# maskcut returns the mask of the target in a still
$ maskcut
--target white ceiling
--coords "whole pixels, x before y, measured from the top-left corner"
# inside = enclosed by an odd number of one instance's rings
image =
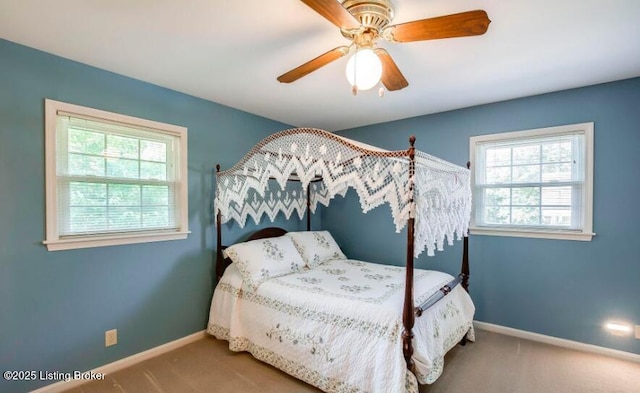
[[[332,131],[587,85],[640,76],[640,0],[393,0],[395,15],[392,24],[477,9],[485,9],[492,21],[486,34],[481,36],[398,44],[382,42],[410,83],[407,88],[378,97],[376,88],[353,96],[344,75],[347,56],[291,84],[282,84],[276,81],[277,76],[337,46],[348,43],[336,27],[298,0],[0,0],[0,37],[67,58],[236,108],[295,126],[317,127]]]

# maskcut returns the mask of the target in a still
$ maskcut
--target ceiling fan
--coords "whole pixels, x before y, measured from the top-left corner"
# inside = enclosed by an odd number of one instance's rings
[[[408,86],[408,82],[388,52],[383,48],[377,46],[377,41],[381,39],[395,43],[481,35],[485,33],[491,21],[483,9],[390,25],[394,15],[393,8],[390,0],[345,0],[341,2],[337,0],[300,0],[339,28],[343,36],[352,41],[351,45],[337,47],[279,76],[277,80],[283,83],[291,83],[355,50],[356,52],[347,65],[347,77],[352,86],[352,91],[354,95],[359,90],[365,90],[374,86],[380,81],[388,91],[400,90]],[[383,95],[382,87],[379,94]]]

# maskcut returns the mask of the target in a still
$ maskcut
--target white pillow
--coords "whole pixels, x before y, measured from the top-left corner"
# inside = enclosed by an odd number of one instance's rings
[[[290,232],[285,235],[291,238],[302,257],[309,268],[322,264],[330,260],[339,259],[347,259],[332,236],[328,231],[306,231],[304,232]]]
[[[242,243],[238,243],[225,249],[225,253],[237,266],[245,282],[254,290],[263,282],[271,278],[286,275],[300,270],[306,266],[304,262],[291,239],[285,236],[261,239]]]

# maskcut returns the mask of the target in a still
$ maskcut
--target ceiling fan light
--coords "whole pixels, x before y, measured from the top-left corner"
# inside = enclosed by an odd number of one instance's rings
[[[358,50],[349,60],[347,64],[346,71],[347,79],[352,86],[357,86],[357,90],[367,90],[373,87],[379,82],[382,75],[382,65],[380,60],[372,49],[367,48]]]

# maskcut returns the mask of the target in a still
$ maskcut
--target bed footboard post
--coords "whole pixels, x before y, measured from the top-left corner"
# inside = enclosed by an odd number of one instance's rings
[[[469,279],[470,273],[468,255],[468,235],[463,238],[463,254],[461,270],[461,284],[464,289],[469,293]]]
[[[404,357],[407,365],[408,370],[413,372],[414,368],[414,363],[412,358],[413,354],[413,346],[412,341],[414,336],[412,331],[415,321],[413,291],[413,244],[412,242],[407,245],[406,281],[405,284],[405,292],[403,314],[403,323],[404,329],[402,335]],[[414,218],[411,218],[408,223],[408,238],[413,237]]]
[[[306,221],[307,231],[311,231],[311,216],[310,218],[311,210],[310,187],[310,182],[307,186],[306,207]]]
[[[469,249],[469,243],[468,245],[469,237],[469,232],[463,239],[463,252],[461,269],[461,273],[460,275],[462,280],[461,283],[462,287],[468,292],[469,284],[470,269],[469,264],[469,255],[468,257]],[[467,164],[467,168],[470,169],[471,164],[468,160]]]
[[[217,242],[216,257],[216,273],[218,282],[222,276],[224,272],[224,268],[222,251],[221,218],[221,214],[218,206],[215,206],[216,216],[216,238]],[[217,187],[218,177],[220,170],[220,166],[218,163],[216,166],[216,195],[217,193]]]
[[[403,348],[403,354],[409,371],[414,371],[414,363],[412,359],[413,351],[413,346],[412,341],[414,336],[412,331],[415,321],[413,291],[414,250],[414,227],[415,223],[413,207],[412,205],[407,227],[407,242],[406,265],[406,274],[405,291],[403,313],[403,323],[404,329],[402,334]],[[410,202],[413,206],[413,179],[415,172],[415,136],[411,135],[410,140],[410,147],[408,151],[409,160]]]

